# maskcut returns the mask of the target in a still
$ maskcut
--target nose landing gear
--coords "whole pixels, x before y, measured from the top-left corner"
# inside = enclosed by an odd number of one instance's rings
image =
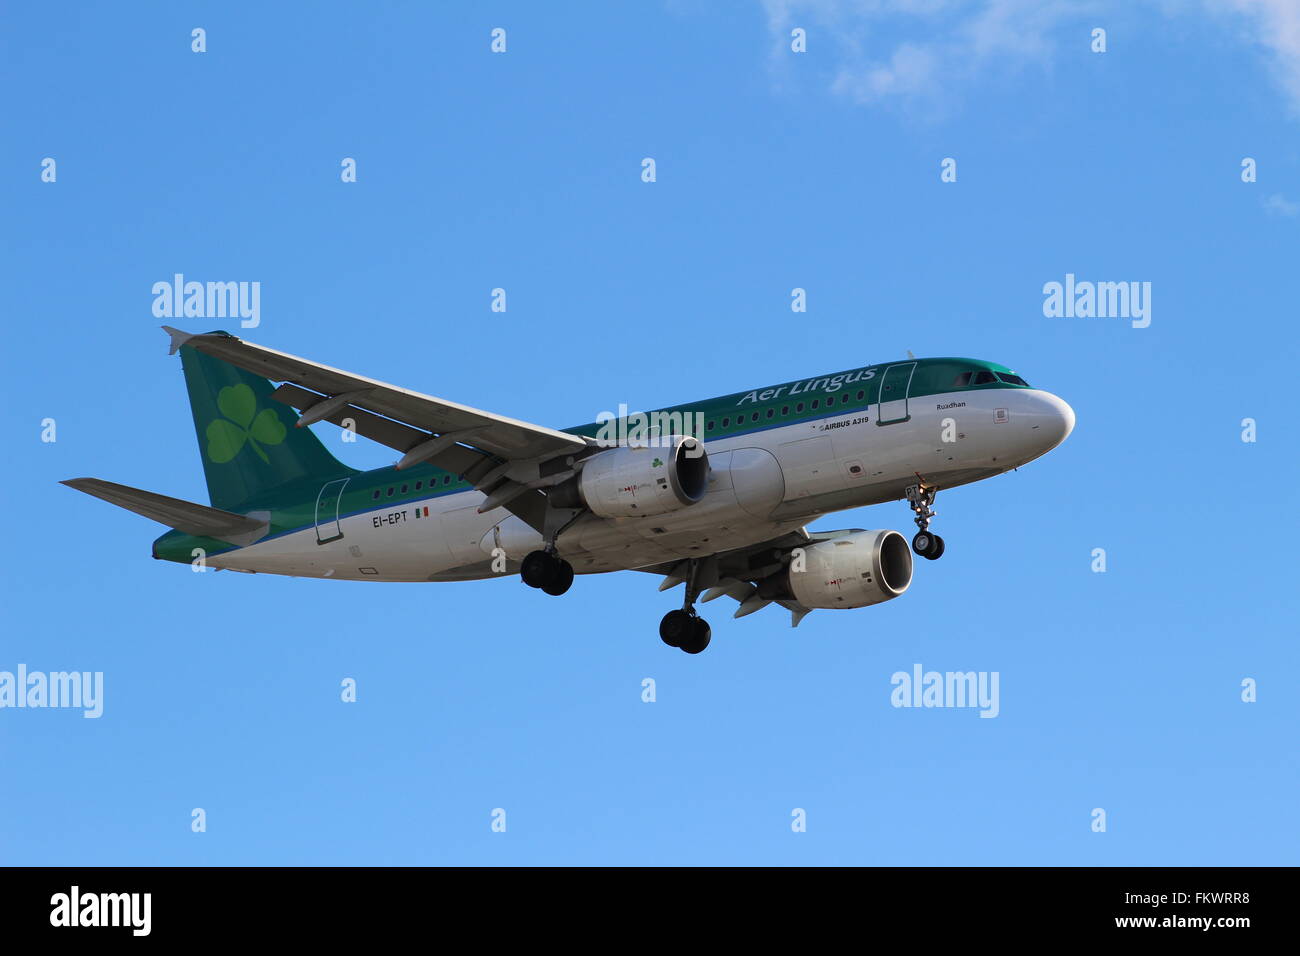
[[[918,474],[918,484],[909,486],[905,491],[905,496],[915,516],[915,522],[920,529],[912,541],[912,547],[916,554],[930,560],[937,560],[945,551],[944,539],[928,530],[930,520],[937,515],[931,508],[935,500],[938,488],[926,487]]]

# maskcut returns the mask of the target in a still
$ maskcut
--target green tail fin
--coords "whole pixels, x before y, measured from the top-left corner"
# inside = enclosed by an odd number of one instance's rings
[[[273,387],[269,381],[186,346],[179,348],[212,507],[238,512],[256,504],[267,504],[276,490],[288,492],[299,485],[302,489],[357,472],[339,462],[308,428],[294,428],[297,417],[290,407],[272,399]]]

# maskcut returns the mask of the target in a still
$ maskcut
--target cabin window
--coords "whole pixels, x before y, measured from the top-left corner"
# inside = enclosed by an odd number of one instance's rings
[[[789,406],[782,406],[781,413],[782,416],[786,416],[789,414],[790,410]]]
[[[759,412],[754,412],[751,417],[751,422],[757,422],[759,419]]]
[[[802,413],[804,410],[804,403],[798,403],[796,406],[796,413]]]
[[[820,400],[813,400],[811,404],[811,409],[817,410],[819,407]]]
[[[711,420],[706,423],[706,431],[710,431],[714,430],[714,421]]]
[[[444,486],[450,484],[451,479],[451,475],[445,475],[443,481]]]
[[[841,404],[846,404],[849,402],[850,398],[849,394],[845,393],[840,399]]]
[[[773,418],[775,414],[775,408],[769,408],[766,413],[766,417],[769,419]]]
[[[392,497],[394,493],[394,488],[389,486],[386,491],[386,497]]]
[[[958,388],[962,387],[966,387],[970,385],[972,376],[973,373],[968,371],[958,374],[952,383],[952,387]]]
[[[380,497],[380,489],[375,489],[372,496],[373,500],[378,500]]]
[[[856,397],[858,401],[862,401],[865,397],[865,393],[863,390],[859,390]]]
[[[1009,384],[1028,387],[1028,383],[1021,377],[1012,373],[1000,372],[996,374],[1002,381]]]
[[[423,481],[417,481],[415,485],[415,489],[418,493],[422,489],[423,485]]]
[[[998,380],[992,371],[980,371],[975,376],[972,384],[977,385],[981,385],[994,383]]]
[[[729,427],[730,423],[730,418],[725,416],[721,423],[723,428]]]

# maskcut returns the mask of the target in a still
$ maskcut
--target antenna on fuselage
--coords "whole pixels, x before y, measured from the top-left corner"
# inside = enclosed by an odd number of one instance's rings
[[[915,356],[910,349],[907,352],[907,356],[909,360],[915,360]]]

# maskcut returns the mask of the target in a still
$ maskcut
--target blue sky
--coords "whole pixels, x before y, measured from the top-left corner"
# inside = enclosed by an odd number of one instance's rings
[[[1029,4],[1020,0],[899,4],[773,3],[252,5],[148,3],[67,9],[13,2],[3,10],[5,335],[7,536],[0,669],[104,671],[103,718],[62,710],[0,710],[0,862],[20,864],[1296,864],[1297,763],[1294,401],[1296,260],[1300,230],[1300,23],[1283,2]],[[181,374],[152,313],[151,285],[179,271],[194,279],[260,281],[261,323],[247,339],[460,402],[559,427],[592,420],[603,409],[651,408],[916,354],[969,355],[1004,363],[1073,404],[1079,425],[1063,447],[1016,473],[940,494],[936,526],[948,548],[899,601],[853,612],[813,612],[796,631],[776,607],[734,622],[724,600],[708,606],[714,644],[697,658],[663,647],[655,627],[680,596],[637,572],[581,579],[559,600],[506,580],[453,585],[380,585],[192,572],[148,557],[159,526],[56,484],[86,475],[207,501]],[[1000,673],[1001,715],[890,707],[891,674],[914,666]],[[1044,317],[1042,286],[1065,277],[1152,283],[1152,323]],[[812,527],[912,528],[900,503],[826,517]],[[330,448],[357,468],[390,464],[394,453],[316,426]],[[342,678],[357,679],[358,703],[339,702]],[[507,289],[508,313],[489,311],[492,288]],[[807,289],[808,313],[790,312],[792,288]],[[357,159],[358,182],[340,182],[342,158]],[[507,52],[489,52],[492,28],[507,30]],[[807,53],[789,52],[794,27],[807,30]],[[207,29],[207,53],[191,52],[192,28]],[[207,811],[207,833],[190,832],[192,808]],[[957,182],[939,181],[944,157],[957,159]],[[657,183],[641,182],[642,158],[657,160]],[[1241,181],[1242,158],[1257,161],[1258,182]],[[792,809],[807,811],[807,833],[791,832]],[[492,809],[506,809],[507,832],[491,832]],[[41,182],[43,158],[56,159],[57,182]],[[1240,700],[1245,678],[1258,681],[1258,702]],[[1089,50],[1097,26],[1107,29],[1106,53]],[[1257,442],[1242,442],[1242,419],[1257,420]],[[57,421],[57,442],[40,441],[44,418]]]

